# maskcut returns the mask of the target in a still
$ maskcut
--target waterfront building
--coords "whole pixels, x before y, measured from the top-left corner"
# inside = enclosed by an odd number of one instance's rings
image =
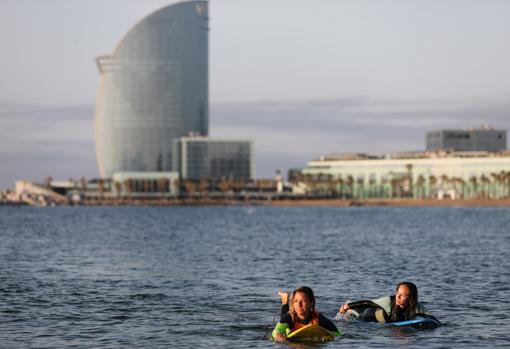
[[[179,175],[175,172],[118,172],[113,175],[113,192],[118,196],[122,196],[137,197],[141,196],[145,197],[158,196],[173,196],[179,193]]]
[[[182,137],[174,141],[174,171],[179,172],[181,179],[199,180],[203,178],[214,180],[226,179],[243,180],[250,180],[254,178],[255,174],[254,151],[253,141],[243,139],[221,138],[194,136]]]
[[[426,150],[431,151],[436,150],[447,149],[457,151],[480,151],[499,152],[507,149],[507,130],[495,129],[485,125],[484,127],[464,130],[454,129],[435,130],[426,133]]]
[[[191,133],[202,135],[208,135],[208,1],[189,1],[175,4],[159,10],[143,19],[130,30],[119,43],[112,54],[96,58],[97,64],[101,76],[96,105],[96,151],[101,176],[111,178],[114,173],[121,172],[171,171],[173,160],[173,140]]]
[[[397,197],[420,198],[501,198],[510,196],[510,151],[496,153],[488,152],[467,152],[437,151],[429,152],[403,153],[385,156],[370,156],[362,154],[326,156],[308,163],[297,180],[310,183],[310,190],[327,191],[343,197],[363,199],[368,198],[388,198]]]

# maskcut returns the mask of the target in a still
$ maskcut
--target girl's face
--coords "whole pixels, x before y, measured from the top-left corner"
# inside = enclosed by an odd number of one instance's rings
[[[310,316],[312,309],[312,305],[310,300],[306,294],[302,292],[296,292],[293,298],[293,308],[300,320],[304,320],[308,318]]]
[[[396,305],[401,308],[405,308],[408,306],[409,300],[410,291],[409,287],[405,285],[401,285],[397,290],[396,295]]]

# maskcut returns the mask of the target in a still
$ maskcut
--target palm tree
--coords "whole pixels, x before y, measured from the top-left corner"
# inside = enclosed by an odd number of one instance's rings
[[[490,179],[484,174],[483,174],[480,179],[480,180],[482,184],[482,196],[483,198],[487,198],[488,196],[488,191],[489,193],[488,187],[490,183]]]
[[[372,174],[369,178],[369,182],[368,195],[369,198],[377,196],[376,195],[376,180],[374,176]]]
[[[354,180],[352,176],[350,174],[347,178],[346,183],[348,191],[349,198],[352,198],[353,196],[353,188]]]
[[[152,181],[148,179],[144,180],[143,181],[143,189],[145,193],[150,193],[152,188]]]
[[[458,192],[458,197],[461,198],[465,198],[465,190],[466,184],[465,180],[459,177],[456,177],[455,180],[455,184],[456,192]],[[458,186],[460,188],[457,188],[457,184]]]
[[[199,181],[198,188],[199,192],[205,197],[206,197],[208,192],[209,182],[207,178],[205,177],[201,177]]]
[[[501,171],[500,173],[493,173],[492,175],[495,180],[496,184],[497,182],[496,194],[496,198],[499,198],[497,199],[504,197],[505,176],[505,171]]]
[[[429,178],[429,198],[436,197],[437,193],[436,192],[437,177],[433,175],[430,175]]]
[[[228,182],[225,178],[221,178],[219,182],[218,183],[218,187],[223,194],[226,195],[226,193],[230,190],[231,186],[229,180]],[[263,187],[263,185],[261,181],[256,181],[258,182],[257,187]]]
[[[357,178],[356,182],[357,190],[357,196],[359,199],[363,199],[365,195],[365,191],[364,178]]]
[[[128,178],[124,180],[124,184],[126,189],[126,193],[130,198],[133,192],[134,186],[133,180],[130,178]]]
[[[504,177],[506,181],[505,186],[506,184],[506,191],[505,196],[506,198],[510,197],[510,171],[504,171]]]
[[[98,189],[99,195],[102,200],[103,196],[105,189],[105,184],[104,179],[100,178],[97,183],[98,185]]]
[[[394,178],[392,178],[390,182],[391,184],[392,189],[391,191],[392,195],[390,195],[394,198],[400,198],[401,196],[401,187],[402,181],[400,178],[396,177]]]
[[[119,181],[115,181],[114,184],[117,198],[119,198],[121,194],[122,186],[120,182]]]
[[[173,186],[175,194],[175,195],[179,196],[180,192],[180,187],[181,183],[179,179],[178,178],[173,181]]]
[[[342,178],[340,177],[339,176],[336,180],[336,191],[338,196],[344,198],[343,186],[344,182]]]
[[[445,193],[448,193],[448,190],[450,185],[450,181],[448,176],[443,174],[443,175],[440,176],[440,182],[439,184],[441,193],[443,198],[445,198]]]
[[[80,182],[80,188],[82,192],[85,192],[87,188],[87,182],[85,177],[81,177]]]
[[[168,190],[169,184],[170,182],[168,178],[164,177],[160,177],[158,180],[158,191],[162,194],[166,193],[170,190]]]
[[[424,192],[424,188],[425,178],[423,175],[419,175],[416,182],[416,198],[421,199],[423,199],[424,195],[423,190]]]
[[[185,180],[184,185],[184,189],[187,194],[188,197],[192,197],[196,191],[196,187],[195,183],[191,180],[187,179],[189,180]]]
[[[380,184],[381,192],[381,197],[386,199],[391,197],[391,188],[388,188],[389,183],[388,178],[385,174],[384,176],[382,176]]]
[[[471,199],[478,198],[478,189],[477,187],[478,181],[476,176],[471,176],[468,181],[471,185],[471,190],[470,197]]]
[[[413,196],[413,165],[411,164],[406,164],[407,176],[408,191],[406,194],[406,196],[411,197]]]

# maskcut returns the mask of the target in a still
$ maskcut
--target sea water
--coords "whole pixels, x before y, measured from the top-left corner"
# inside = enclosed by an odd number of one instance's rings
[[[380,324],[333,320],[346,336],[320,346],[326,348],[408,347],[421,348],[509,347],[510,343],[510,208],[469,208],[323,207],[319,208],[305,207],[56,207],[52,208],[0,207],[0,347],[5,348],[73,348],[286,348],[287,344],[275,344],[268,339],[279,316],[278,290],[288,290],[303,285],[311,286],[316,293],[318,310],[335,320],[339,305],[347,300],[370,299],[392,294],[396,283],[405,280],[417,283],[419,290],[419,300],[445,325],[433,330],[396,329]]]

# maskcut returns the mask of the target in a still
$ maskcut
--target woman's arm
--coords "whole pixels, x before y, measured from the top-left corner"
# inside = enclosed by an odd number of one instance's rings
[[[323,313],[319,313],[318,325],[326,329],[336,336],[340,336],[344,334],[340,331],[338,329],[334,323],[323,315],[321,314]]]
[[[273,330],[272,335],[273,339],[277,342],[285,342],[286,340],[287,335],[291,332],[290,327],[291,329],[291,322],[292,320],[290,314],[286,313],[286,314],[282,316],[279,322],[278,322]]]
[[[290,330],[289,327],[287,323],[284,323],[278,322],[274,329],[273,330],[272,334],[272,338],[277,342],[281,343],[286,341],[287,333],[291,331]]]
[[[290,309],[288,304],[283,304],[281,307],[280,317],[282,318],[288,313]]]

